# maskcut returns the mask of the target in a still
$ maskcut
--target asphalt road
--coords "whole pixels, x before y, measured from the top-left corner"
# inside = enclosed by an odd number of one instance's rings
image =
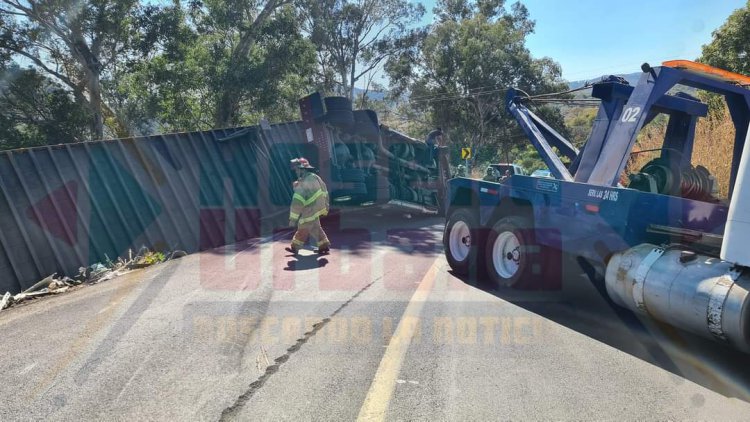
[[[335,247],[331,255],[321,258],[306,250],[297,259],[284,251],[289,237],[248,242],[193,255],[128,274],[117,279],[0,312],[0,420],[469,420],[510,419],[539,420],[750,420],[750,370],[749,357],[673,329],[644,321],[611,306],[574,263],[562,265],[562,286],[546,292],[497,291],[453,277],[441,253],[442,219],[409,217],[394,212],[343,217],[338,227],[328,228]]]

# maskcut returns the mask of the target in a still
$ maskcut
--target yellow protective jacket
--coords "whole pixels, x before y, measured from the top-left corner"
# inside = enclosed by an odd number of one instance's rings
[[[311,172],[308,172],[294,184],[294,192],[290,212],[290,221],[300,225],[312,222],[328,214],[329,202],[327,189],[325,184],[319,176]]]

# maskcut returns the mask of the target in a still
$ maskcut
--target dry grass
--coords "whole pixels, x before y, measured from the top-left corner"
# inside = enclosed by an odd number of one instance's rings
[[[705,167],[715,176],[718,183],[721,198],[727,198],[733,152],[735,129],[726,105],[723,110],[709,114],[709,117],[699,119],[696,130],[692,161],[693,166],[701,165]],[[638,151],[661,148],[666,130],[666,124],[662,122],[654,122],[640,132],[634,151]],[[628,163],[625,173],[626,175],[637,171],[645,164],[659,155],[658,151],[633,155]],[[627,177],[623,176],[623,183],[627,182]]]

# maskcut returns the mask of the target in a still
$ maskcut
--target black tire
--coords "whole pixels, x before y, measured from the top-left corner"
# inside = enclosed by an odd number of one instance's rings
[[[483,231],[479,226],[478,219],[471,210],[462,208],[452,212],[446,223],[443,238],[443,242],[446,258],[451,269],[458,275],[467,276],[477,281],[484,273],[482,248],[484,244],[483,239]],[[467,240],[465,233],[469,236]]]
[[[399,199],[406,201],[411,201],[412,196],[411,192],[411,188],[404,186],[402,186],[399,191]]]
[[[404,200],[409,202],[413,202],[414,196],[413,188],[407,187],[405,188],[404,189]]]
[[[413,158],[414,153],[413,146],[407,143],[403,143],[405,144],[401,144],[399,152],[399,157],[406,161],[411,161]]]
[[[358,168],[345,168],[340,170],[340,177],[343,182],[355,182],[360,183],[365,182],[366,175],[363,170]]]
[[[390,152],[396,157],[401,158],[401,157],[404,153],[404,144],[395,144],[390,147]]]
[[[375,127],[379,128],[379,122],[377,114],[374,110],[368,109],[364,110],[362,110],[369,118],[372,123],[373,123]]]
[[[410,144],[409,145],[409,154],[408,161],[412,161],[415,160],[416,156],[416,150],[414,145]]]
[[[529,219],[521,216],[508,216],[497,221],[489,231],[484,249],[484,260],[486,264],[487,276],[497,287],[526,288],[533,286],[535,277],[534,270],[538,272],[540,248],[535,242],[534,229]]]
[[[375,113],[370,110],[357,110],[353,112],[355,124],[354,131],[367,139],[377,138],[379,135],[379,127],[377,123],[377,116],[374,121],[370,113]]]
[[[334,154],[336,158],[338,165],[344,165],[352,159],[351,151],[348,146],[342,143],[338,142],[334,146]]]
[[[352,111],[352,104],[350,100],[345,97],[341,97],[333,96],[331,97],[326,97],[324,100],[326,109],[328,112],[335,111]]]
[[[331,195],[332,199],[345,196],[358,196],[367,194],[367,188],[365,182],[355,182],[353,183],[348,183],[346,188],[333,191]]]
[[[354,117],[352,111],[342,110],[331,110],[326,113],[325,121],[330,124],[330,125],[346,129],[351,128],[354,124]]]

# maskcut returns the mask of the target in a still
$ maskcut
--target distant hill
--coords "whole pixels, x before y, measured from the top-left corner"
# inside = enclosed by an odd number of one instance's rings
[[[374,91],[370,90],[367,94],[368,99],[376,101],[381,101],[385,98],[385,94],[384,92]],[[359,96],[365,91],[364,89],[355,87],[354,89],[355,91],[355,96]]]
[[[642,72],[633,72],[635,73],[623,74],[616,74],[615,76],[623,77],[630,85],[635,86],[642,74]],[[589,82],[594,82],[599,80],[603,77],[610,76],[608,75],[601,75],[601,76],[588,79],[569,82],[570,89],[574,89],[579,88]]]

